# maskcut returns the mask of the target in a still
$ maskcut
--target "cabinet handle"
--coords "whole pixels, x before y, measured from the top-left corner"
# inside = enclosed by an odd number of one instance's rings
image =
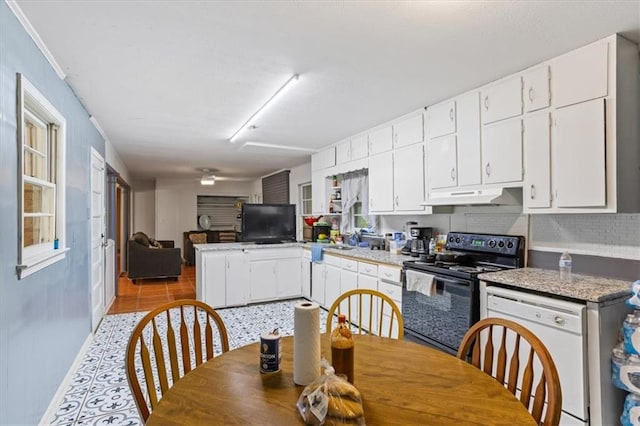
[[[453,108],[451,108],[449,114],[450,120],[453,121],[454,119],[454,113]]]
[[[561,317],[556,316],[554,319],[554,322],[559,325],[564,325],[565,323],[565,319]]]
[[[533,184],[532,184],[530,188],[530,197],[532,200],[535,199],[535,188]]]
[[[455,181],[455,168],[452,168],[451,171],[451,179]]]
[[[533,102],[534,98],[534,91],[533,87],[530,87],[529,90],[528,95],[530,102]]]
[[[491,169],[490,167],[490,163],[487,163],[485,169],[486,175],[489,176],[490,176]]]
[[[395,205],[398,206],[399,204],[399,200],[397,195],[395,198]]]
[[[489,99],[488,94],[486,97],[485,95],[484,103],[485,109],[488,110],[489,108]]]

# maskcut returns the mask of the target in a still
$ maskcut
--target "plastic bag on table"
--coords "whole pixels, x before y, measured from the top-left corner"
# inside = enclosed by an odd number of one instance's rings
[[[326,359],[322,359],[321,367],[325,373],[305,387],[297,402],[297,407],[306,425],[325,425],[329,426],[348,425],[366,425],[362,403],[362,396],[356,387],[343,378],[335,374],[333,367],[331,367]]]

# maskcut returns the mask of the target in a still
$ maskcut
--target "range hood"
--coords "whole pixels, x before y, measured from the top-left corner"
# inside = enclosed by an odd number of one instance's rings
[[[428,199],[420,205],[429,206],[452,205],[517,205],[522,204],[522,192],[521,188],[487,188],[489,189],[471,190],[462,190],[447,192],[437,192],[431,193]]]

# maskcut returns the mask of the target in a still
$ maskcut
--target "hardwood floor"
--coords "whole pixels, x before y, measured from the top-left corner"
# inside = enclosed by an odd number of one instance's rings
[[[167,302],[180,299],[188,298],[195,299],[195,266],[187,266],[183,265],[181,275],[176,282],[172,279],[152,279],[138,280],[138,284],[135,284],[124,275],[118,278],[118,293],[115,300],[108,313],[112,314],[127,313],[141,311],[147,311]]]

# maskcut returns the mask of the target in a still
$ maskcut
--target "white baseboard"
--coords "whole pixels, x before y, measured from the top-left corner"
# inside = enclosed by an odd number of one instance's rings
[[[81,363],[89,348],[92,342],[94,337],[93,333],[90,333],[87,337],[63,380],[62,381],[52,399],[47,409],[41,419],[38,425],[49,425],[54,421],[56,413],[65,396],[67,389],[71,382],[74,374]]]

